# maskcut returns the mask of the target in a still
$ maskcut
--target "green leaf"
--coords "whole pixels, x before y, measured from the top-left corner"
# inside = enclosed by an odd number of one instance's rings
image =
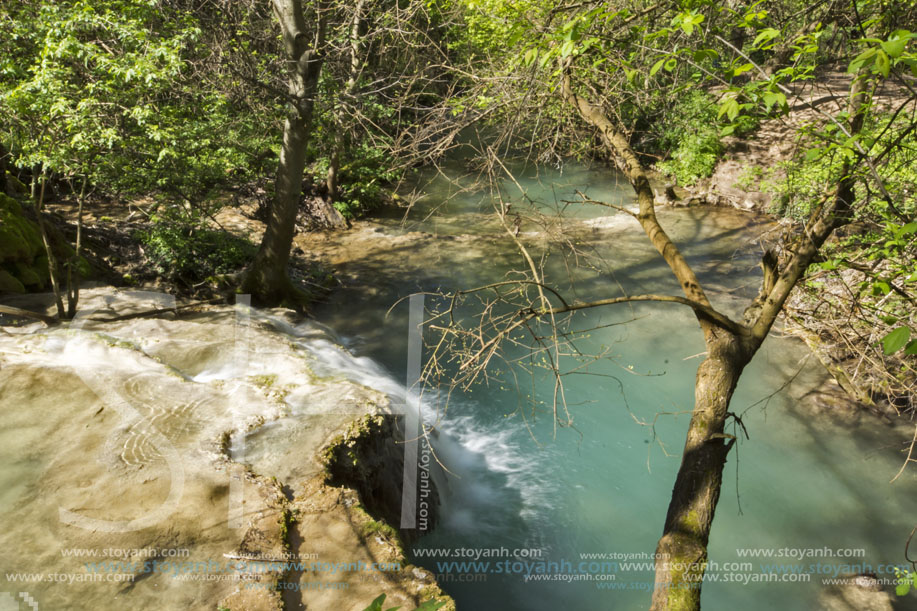
[[[910,338],[910,329],[906,327],[898,327],[885,336],[881,341],[884,354],[890,355],[896,352],[905,346]]]
[[[805,154],[805,161],[809,162],[814,161],[822,157],[824,153],[823,149],[817,148],[812,149],[808,149]]]
[[[891,58],[897,58],[902,55],[910,38],[910,32],[904,30],[900,30],[893,33],[890,37],[888,41],[881,43],[882,50]]]
[[[670,57],[665,63],[664,68],[667,72],[671,72],[676,66],[677,65],[677,61],[675,57]]]
[[[382,611],[382,605],[386,598],[386,594],[382,593],[375,599],[372,602],[364,611]]]
[[[556,48],[552,48],[546,52],[541,54],[541,57],[539,61],[539,67],[544,68],[547,64],[553,57],[556,53]]]
[[[911,583],[908,581],[903,581],[897,585],[895,591],[897,596],[906,596],[910,591],[911,587]]]
[[[652,78],[662,67],[666,60],[665,58],[664,58],[657,61],[651,68],[649,74]]]
[[[905,346],[904,354],[910,356],[917,355],[917,340],[912,340]],[[915,573],[915,579],[917,579],[917,573]],[[915,587],[917,587],[917,583],[915,583]]]
[[[725,114],[731,122],[734,120],[738,114],[739,110],[739,105],[736,99],[730,98],[721,103],[718,112],[718,118],[722,117]]]
[[[917,222],[910,222],[903,226],[895,232],[895,238],[900,238],[907,234],[911,234],[917,232]]]
[[[733,76],[737,76],[749,71],[754,67],[752,63],[747,63],[738,67],[733,70]]]
[[[884,51],[878,50],[876,54],[875,66],[877,71],[887,78],[890,73],[890,62],[889,57]]]
[[[776,105],[781,108],[784,108],[787,104],[786,96],[781,92],[767,92],[762,95],[767,109],[769,112],[773,106]]]
[[[872,293],[876,296],[880,296],[887,295],[891,290],[890,286],[887,282],[883,281],[878,281],[873,284]]]
[[[424,602],[416,608],[416,611],[436,611],[447,604],[447,601],[436,601],[435,599],[431,599]]]
[[[875,61],[875,57],[877,52],[877,48],[870,48],[865,51],[852,60],[848,68],[848,73],[857,73],[861,68],[870,66]]]
[[[917,57],[911,56],[905,56],[898,59],[899,63],[905,65],[910,68],[911,73],[917,77]]]
[[[773,28],[766,28],[760,32],[753,42],[753,46],[757,47],[763,42],[768,42],[780,35],[780,31]]]

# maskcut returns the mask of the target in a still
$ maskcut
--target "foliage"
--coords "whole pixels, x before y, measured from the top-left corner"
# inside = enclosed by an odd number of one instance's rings
[[[911,336],[911,330],[907,327],[897,327],[882,338],[881,342],[885,355],[891,355],[903,349],[905,355],[917,355],[917,340],[910,340]]]
[[[384,609],[383,605],[387,596],[384,592],[375,599],[372,602],[364,611],[397,611],[402,607],[391,607],[387,609]],[[422,603],[416,607],[416,611],[436,611],[447,604],[445,601],[436,601],[435,598]]]
[[[449,33],[449,49],[454,53],[456,61],[480,61],[486,58],[504,54],[507,49],[517,44],[528,32],[530,24],[544,18],[552,6],[542,0],[524,0],[517,2],[506,2],[502,0],[452,0],[451,4],[461,12],[461,20]]]
[[[914,135],[910,121],[901,113],[885,110],[873,114],[866,122],[859,138],[846,146],[838,146],[838,128],[829,126],[820,132],[813,130],[804,136],[817,145],[783,166],[781,177],[765,181],[766,187],[779,196],[777,212],[801,221],[820,205],[827,187],[856,145],[877,160],[874,172],[861,171],[857,177],[864,187],[858,192],[856,216],[858,230],[826,247],[823,260],[810,268],[807,282],[803,287],[806,305],[799,304],[798,311],[809,328],[832,328],[830,335],[841,339],[848,348],[839,355],[841,362],[855,350],[854,364],[867,357],[872,367],[851,367],[850,378],[872,394],[887,397],[902,408],[913,408],[914,356],[917,352],[917,321],[914,317],[913,301],[917,295],[917,221],[917,177]]]
[[[688,95],[675,105],[674,111],[663,120],[660,130],[659,148],[665,153],[670,153],[670,159],[655,164],[658,169],[674,176],[681,185],[692,185],[698,180],[711,175],[723,151],[723,147],[716,124],[716,108],[710,95],[702,91],[696,91]]]
[[[852,358],[852,364],[867,359],[871,367],[851,367],[850,378],[861,387],[875,395],[887,397],[903,409],[914,408],[915,355],[917,351],[917,320],[913,306],[917,285],[917,221],[904,224],[887,218],[883,221],[877,215],[868,215],[859,222],[871,228],[867,231],[852,234],[827,246],[822,261],[811,266],[807,275],[807,281],[801,288],[803,301],[793,304],[793,311],[811,329],[830,328],[830,341],[842,341],[846,349],[837,351],[836,359]]]
[[[207,227],[198,219],[167,216],[153,218],[151,226],[147,229],[137,232],[136,237],[144,247],[146,256],[156,273],[169,280],[189,285],[209,280],[214,276],[235,272],[244,266],[254,254],[255,248],[250,242],[223,231]]]
[[[908,571],[895,568],[897,583],[895,590],[897,596],[902,597],[908,595],[913,587],[917,592],[917,571]]]
[[[372,602],[364,611],[383,611],[383,606],[382,606],[386,598],[386,594],[382,593],[375,599]],[[384,611],[397,611],[402,607],[399,606],[386,609]]]
[[[368,140],[364,140],[347,151],[340,169],[340,188],[338,196],[334,202],[334,206],[345,218],[352,219],[379,207],[385,203],[386,186],[397,180],[403,174],[399,169],[392,167],[392,160],[385,148],[375,145]],[[330,160],[326,157],[321,157],[314,166],[314,172],[317,178],[324,180],[328,170]]]
[[[212,195],[214,187],[240,175],[262,169],[253,160],[266,147],[264,118],[238,114],[227,96],[193,73],[208,52],[201,42],[201,25],[187,12],[166,10],[160,4],[143,0],[66,0],[62,2],[31,0],[3,10],[0,63],[0,102],[11,111],[0,118],[16,164],[26,168],[38,167],[62,177],[85,176],[105,191],[141,195],[157,190],[171,198],[196,203]]]

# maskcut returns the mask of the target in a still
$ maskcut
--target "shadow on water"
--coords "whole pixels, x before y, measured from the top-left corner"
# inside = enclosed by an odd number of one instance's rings
[[[554,430],[550,407],[540,406],[543,417],[523,422],[519,402],[551,396],[549,377],[526,380],[526,388],[483,386],[459,398],[441,427],[441,434],[453,437],[460,455],[447,457],[469,475],[449,480],[449,503],[444,505],[444,523],[414,547],[418,549],[538,546],[549,560],[574,559],[582,552],[650,552],[661,529],[693,399],[693,382],[703,344],[691,311],[676,305],[645,305],[587,312],[575,320],[583,328],[637,319],[626,325],[595,330],[582,346],[585,352],[610,348],[613,359],[602,359],[571,381],[568,399],[578,428]],[[825,375],[814,360],[800,365],[805,352],[799,343],[773,338],[743,376],[732,410],[738,411],[771,394],[803,368],[798,380],[772,398],[766,412],[759,406],[750,410],[745,418],[751,437],[730,454],[711,544],[711,558],[727,561],[737,556],[737,547],[863,547],[878,562],[894,562],[901,529],[912,512],[904,486],[891,489],[882,480],[895,461],[885,426],[866,426],[868,418],[831,423],[802,407],[800,396],[821,383]],[[359,239],[337,238],[345,276],[344,288],[316,310],[317,317],[338,330],[356,353],[372,356],[397,377],[404,376],[407,341],[407,306],[403,303],[384,316],[395,301],[413,292],[462,289],[499,280],[524,263],[510,237],[496,232],[491,222],[478,227],[490,205],[479,196],[469,196],[423,219],[436,202],[428,201],[411,212],[406,228],[389,217],[374,247]],[[538,258],[546,256],[545,277],[582,301],[630,293],[680,294],[679,286],[633,220],[590,210],[567,221],[579,252],[562,256],[562,243],[523,224],[520,236]],[[760,236],[775,227],[770,221],[731,209],[689,208],[658,210],[659,218],[698,274],[713,303],[736,318],[760,288]],[[488,573],[484,582],[442,584],[462,606],[514,609],[561,608],[647,608],[652,574],[618,574],[622,587],[612,593],[589,582],[557,584],[528,582],[518,575]],[[821,585],[705,585],[704,603],[714,608],[815,608]],[[627,205],[618,182],[590,186],[605,190]],[[544,174],[542,199],[552,202],[551,172]],[[457,211],[465,214],[454,224],[437,218]],[[416,561],[437,572],[436,559],[417,557]],[[739,514],[735,494],[740,494],[743,513]]]

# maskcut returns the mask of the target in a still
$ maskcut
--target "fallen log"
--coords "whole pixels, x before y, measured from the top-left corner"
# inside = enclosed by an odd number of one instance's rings
[[[19,317],[30,318],[39,320],[50,326],[58,325],[60,321],[56,318],[27,310],[10,306],[0,305],[0,314],[4,314]]]
[[[106,318],[95,318],[95,317],[88,319],[94,322],[117,322],[150,316],[155,316],[160,314],[174,312],[203,305],[215,304],[227,300],[223,297],[219,297],[206,300],[203,300],[175,306],[147,310]]]

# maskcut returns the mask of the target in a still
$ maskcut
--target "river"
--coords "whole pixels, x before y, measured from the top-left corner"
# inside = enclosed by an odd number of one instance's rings
[[[342,234],[300,236],[299,247],[323,255],[338,271],[343,285],[313,311],[316,321],[297,322],[281,311],[248,311],[223,307],[183,317],[72,325],[68,328],[4,327],[0,340],[0,394],[4,413],[0,439],[0,542],[4,551],[0,609],[33,600],[43,609],[211,609],[228,591],[225,583],[119,566],[88,579],[85,562],[117,559],[218,561],[238,546],[244,527],[271,513],[265,483],[237,470],[238,464],[278,483],[291,498],[304,494],[301,483],[316,475],[315,449],[350,420],[383,403],[405,404],[409,343],[408,302],[393,303],[413,293],[447,291],[501,281],[525,263],[512,239],[494,220],[491,192],[428,173],[414,185],[419,197],[410,211],[388,210]],[[605,355],[564,380],[570,423],[557,428],[549,404],[554,378],[538,371],[453,394],[447,408],[437,388],[425,389],[422,417],[437,424],[432,449],[442,466],[435,478],[441,502],[437,527],[408,546],[409,559],[439,575],[440,584],[463,609],[646,609],[652,585],[651,555],[660,534],[692,405],[693,379],[704,345],[691,312],[676,304],[634,304],[585,311],[571,322],[587,332],[576,344],[584,352]],[[825,578],[865,571],[892,578],[889,565],[904,563],[903,544],[913,525],[915,470],[889,483],[902,464],[901,444],[913,431],[866,412],[853,412],[825,397],[826,376],[799,341],[771,337],[744,373],[732,405],[746,429],[730,455],[710,545],[710,579],[702,590],[706,609],[827,609]],[[629,216],[604,207],[565,204],[579,193],[631,207],[629,192],[608,169],[571,166],[523,172],[502,190],[520,216],[519,237],[545,265],[546,279],[581,300],[645,292],[678,294],[677,284]],[[757,289],[760,234],[775,229],[772,221],[730,209],[665,208],[658,213],[719,308],[735,317]],[[84,307],[108,316],[155,305],[160,297],[88,291]],[[372,583],[347,599],[321,598],[311,609],[363,609],[379,587]],[[522,190],[551,230],[529,219]],[[563,256],[562,240],[574,235],[578,257]],[[339,536],[320,530],[309,550]],[[235,502],[238,481],[251,488]]]
[[[693,401],[693,380],[704,342],[692,314],[681,305],[640,305],[591,310],[575,319],[576,328],[593,330],[577,344],[582,351],[609,355],[566,379],[566,397],[573,426],[557,428],[549,408],[531,410],[530,397],[550,403],[555,378],[522,373],[518,381],[490,384],[453,397],[447,410],[436,399],[425,402],[427,419],[438,419],[442,462],[449,471],[440,527],[413,547],[414,561],[440,574],[441,584],[463,609],[647,609],[653,578],[651,555],[661,531]],[[892,564],[904,565],[903,547],[914,517],[914,471],[889,484],[902,462],[901,448],[911,432],[868,413],[853,413],[824,396],[826,373],[799,341],[771,336],[742,376],[732,407],[747,429],[730,455],[710,543],[709,582],[703,586],[703,603],[710,609],[808,609],[827,605],[824,580],[862,571],[893,579]],[[492,192],[429,173],[421,182],[423,195],[407,215],[391,213],[374,220],[374,226],[337,243],[346,284],[317,315],[344,337],[351,350],[385,364],[395,379],[404,380],[408,332],[406,302],[385,315],[390,305],[411,292],[460,290],[502,280],[526,264],[512,240],[495,222]],[[537,259],[546,254],[545,277],[582,301],[645,292],[679,295],[679,287],[632,217],[605,207],[571,203],[582,193],[593,199],[633,207],[628,186],[606,168],[569,167],[520,172],[518,182],[503,181],[502,195],[528,218],[520,191],[542,213],[562,212],[567,232],[575,234],[583,258],[562,257],[563,245],[532,221],[522,222],[519,233]],[[682,249],[717,307],[735,317],[759,288],[760,237],[775,227],[769,220],[728,208],[660,208],[660,221]],[[636,566],[600,565],[603,553],[607,562],[636,561]],[[373,239],[380,231],[394,241],[390,247]],[[547,570],[546,582],[526,573]]]

